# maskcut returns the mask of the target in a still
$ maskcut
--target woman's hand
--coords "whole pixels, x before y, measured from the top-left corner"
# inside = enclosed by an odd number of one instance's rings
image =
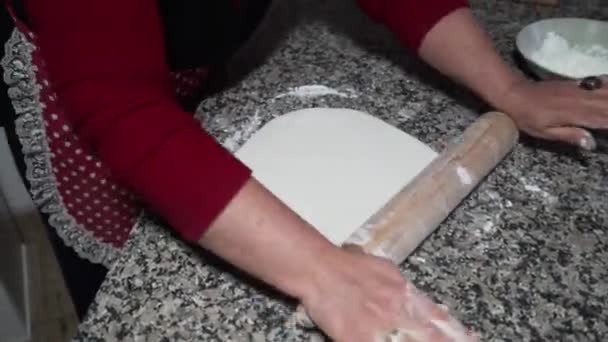
[[[466,86],[494,107],[509,114],[523,131],[535,137],[566,142],[594,150],[596,144],[592,136],[583,128],[608,128],[608,88],[591,91],[580,89],[576,81],[556,81],[534,82],[527,80],[505,63],[496,51],[488,36],[477,22],[469,9],[459,9],[441,19],[425,37],[419,51],[421,58],[445,75]],[[608,78],[604,78],[604,83],[608,85]]]
[[[404,280],[397,267],[385,260],[348,249],[339,248],[332,244],[280,201],[257,181],[252,178],[229,204],[200,241],[201,245],[231,263],[300,301],[318,326],[328,335],[339,342],[470,341],[459,323],[449,318],[447,313],[417,292],[413,286]],[[385,336],[396,329],[402,329],[401,334],[389,340]],[[408,336],[405,332],[417,334]]]
[[[313,285],[301,300],[307,312],[320,328],[336,342],[366,342],[385,341],[390,342],[421,341],[473,341],[477,340],[461,324],[449,316],[446,310],[434,303],[420,292],[409,282],[404,279],[396,266],[389,261],[351,250],[341,250],[329,258],[320,269],[326,271],[318,273],[318,278],[311,281]]]
[[[520,80],[512,85],[499,101],[499,108],[509,114],[516,122],[520,129],[535,137],[556,141],[560,141],[575,145],[591,150],[595,148],[596,144],[592,136],[585,128],[596,129],[608,129],[608,89],[585,90],[580,88],[577,81],[552,81],[534,82],[527,80]],[[608,85],[608,77],[603,77],[603,83]]]

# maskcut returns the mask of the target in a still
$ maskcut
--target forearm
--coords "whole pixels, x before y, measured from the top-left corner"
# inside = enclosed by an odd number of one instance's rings
[[[468,8],[462,8],[451,13],[438,22],[428,33],[424,39],[419,50],[420,57],[442,73],[467,87],[489,103],[499,109],[503,109],[502,96],[513,84],[523,79],[521,75],[510,68],[501,58],[495,50],[490,39],[477,22]]]
[[[312,227],[300,218],[254,179],[250,179],[228,206],[199,241],[201,246],[211,251],[225,260],[291,296],[301,299],[322,275],[326,259],[330,259],[338,248],[333,245]]]

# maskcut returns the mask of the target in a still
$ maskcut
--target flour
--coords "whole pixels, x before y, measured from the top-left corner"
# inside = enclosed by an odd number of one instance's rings
[[[513,206],[512,202],[507,199],[502,197],[497,191],[490,190],[481,194],[480,200],[483,204],[476,209],[481,211],[479,212],[472,211],[473,220],[472,225],[473,229],[471,230],[473,235],[481,240],[475,248],[482,252],[489,248],[488,244],[484,241],[484,237],[495,233],[498,226],[502,220],[502,217],[506,210],[505,208],[509,208]]]
[[[536,192],[541,192],[544,191],[537,186],[538,185],[531,184],[525,184],[524,187],[527,191]]]
[[[417,257],[413,257],[409,260],[419,263],[426,263],[426,259],[422,257],[416,256]]]
[[[460,180],[463,185],[468,185],[472,184],[473,181],[471,176],[467,169],[461,166],[459,166],[456,168],[457,176],[458,174]]]
[[[488,233],[492,232],[492,231],[494,227],[494,222],[492,220],[488,220],[483,226],[482,228],[484,232]]]
[[[310,98],[324,96],[328,96],[332,95],[347,98],[354,98],[358,97],[354,90],[349,89],[347,92],[342,92],[332,88],[322,85],[306,85],[292,88],[291,88],[289,92],[278,95],[274,98],[276,99],[288,96],[291,96],[301,98]]]
[[[523,177],[521,177],[520,180],[523,184],[524,185],[524,189],[530,192],[539,194],[539,195],[543,197],[544,200],[550,204],[554,204],[558,201],[557,197],[542,189],[537,185],[529,182],[530,181]]]
[[[402,109],[398,111],[398,113],[399,117],[405,120],[409,120],[415,117],[417,113],[410,109]]]
[[[534,62],[551,71],[576,78],[581,78],[589,76],[595,76],[604,74],[608,74],[608,49],[598,45],[584,46],[571,44],[565,38],[554,32],[549,32],[544,38],[540,49],[532,53],[531,58]]]
[[[230,151],[234,152],[257,131],[260,127],[262,123],[262,117],[257,110],[254,114],[246,124],[238,130],[236,131],[222,143],[223,147]]]

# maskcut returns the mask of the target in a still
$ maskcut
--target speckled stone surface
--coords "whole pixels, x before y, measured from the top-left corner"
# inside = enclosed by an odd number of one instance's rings
[[[608,155],[599,155],[523,140],[496,170],[402,266],[403,274],[441,303],[445,303],[466,324],[480,332],[484,341],[608,341]],[[406,52],[383,30],[373,25],[347,1],[306,1],[289,2],[290,9],[275,7],[277,16],[270,32],[279,33],[297,19],[293,13],[302,12],[297,27],[289,29],[272,54],[238,83],[201,103],[198,115],[206,127],[228,148],[234,149],[263,123],[288,111],[315,106],[346,107],[370,112],[440,150],[474,120],[482,106],[461,90],[437,76]],[[295,328],[289,317],[295,304],[208,256],[177,240],[165,227],[145,219],[134,233],[122,258],[110,271],[75,339],[79,341],[320,341],[320,335]],[[486,26],[504,57],[510,60],[514,36],[523,25],[547,16],[582,16],[607,20],[608,10],[599,1],[565,1],[559,9],[541,9],[508,1],[473,1],[474,11]],[[310,98],[285,95],[295,86],[322,84],[346,95]],[[253,53],[246,53],[237,65],[254,60]]]

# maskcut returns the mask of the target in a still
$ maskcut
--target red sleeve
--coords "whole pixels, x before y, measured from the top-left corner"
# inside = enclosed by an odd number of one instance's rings
[[[382,22],[395,33],[402,43],[412,50],[417,51],[426,35],[443,17],[459,8],[468,6],[468,0],[428,0],[424,1],[414,0],[357,0],[361,8],[366,11],[371,18]]]
[[[161,215],[184,237],[190,240],[197,240],[209,225],[250,177],[250,171],[204,131],[190,113],[183,111],[174,98],[166,63],[161,21],[155,1],[145,0],[26,0],[28,18],[39,39],[40,48],[59,99],[78,133],[110,168],[115,176],[130,187]]]

